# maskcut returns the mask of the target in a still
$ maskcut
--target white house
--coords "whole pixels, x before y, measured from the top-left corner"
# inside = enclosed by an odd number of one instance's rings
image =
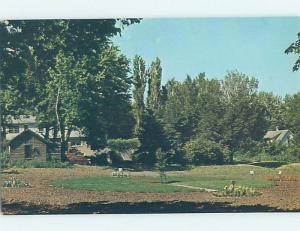
[[[46,128],[40,127],[38,122],[36,121],[36,117],[32,116],[25,115],[21,115],[20,117],[16,119],[12,117],[10,118],[9,119],[10,125],[7,127],[6,132],[6,140],[9,141],[11,140],[21,133],[25,130],[29,129],[39,134],[43,137],[45,137]],[[85,137],[82,132],[78,129],[71,132],[70,137],[70,141],[72,145],[78,145],[84,143]],[[49,140],[53,140],[54,136],[54,132],[52,129],[49,134]],[[58,138],[60,138],[60,131],[58,134]]]
[[[271,143],[274,142],[280,143],[285,145],[289,145],[291,140],[293,139],[293,133],[289,130],[279,130],[276,126],[276,130],[271,131],[267,131],[265,135],[264,134],[264,139]]]

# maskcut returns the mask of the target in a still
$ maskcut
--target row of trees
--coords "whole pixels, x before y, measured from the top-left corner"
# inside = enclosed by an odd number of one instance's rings
[[[36,116],[41,126],[46,128],[46,139],[52,130],[55,137],[60,137],[63,158],[71,131],[78,128],[83,130],[90,145],[95,149],[106,147],[108,139],[139,137],[140,145],[133,157],[136,162],[153,165],[159,161],[163,163],[221,163],[225,161],[232,162],[235,153],[243,151],[247,152],[261,142],[265,131],[276,127],[290,129],[299,137],[300,125],[299,109],[300,101],[300,93],[282,98],[267,92],[258,92],[258,80],[237,71],[228,72],[223,81],[207,78],[203,72],[194,78],[188,76],[182,83],[173,79],[162,85],[162,69],[160,59],[156,58],[148,68],[142,57],[136,55],[132,62],[132,72],[130,68],[130,62],[111,42],[112,37],[121,33],[121,28],[140,21],[136,19],[111,19],[109,20],[64,20],[0,21],[0,28],[0,75],[1,89],[0,96],[2,139],[6,136],[5,132],[12,116],[17,117],[22,114],[31,114]],[[289,46],[286,52],[299,54],[299,40]],[[299,59],[295,64],[294,70],[298,69]]]
[[[236,153],[247,153],[257,151],[256,147],[262,144],[264,135],[267,130],[284,129],[289,129],[293,131],[296,137],[299,137],[300,119],[299,115],[300,93],[283,98],[270,93],[258,91],[258,80],[237,71],[228,72],[223,81],[207,78],[203,72],[194,78],[188,77],[182,82],[171,80],[161,87],[161,77],[162,69],[158,57],[147,70],[144,60],[138,55],[134,59],[133,79],[134,87],[133,93],[134,101],[133,107],[136,120],[135,135],[141,140],[141,146],[135,156],[136,161],[151,165],[155,164],[157,159],[164,155],[169,162],[178,163],[190,162],[195,164],[232,162]]]

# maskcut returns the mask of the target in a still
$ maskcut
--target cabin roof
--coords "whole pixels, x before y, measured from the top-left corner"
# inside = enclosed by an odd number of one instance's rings
[[[273,131],[267,131],[267,132],[264,137],[266,139],[274,139],[279,141],[283,139],[288,133],[293,134],[290,130],[275,130]]]
[[[8,145],[11,145],[16,141],[23,138],[24,137],[28,134],[32,135],[33,136],[42,142],[46,144],[52,144],[51,142],[47,140],[43,137],[37,133],[36,133],[33,131],[29,129],[28,129],[26,130],[25,130],[16,136],[11,140],[9,141]]]

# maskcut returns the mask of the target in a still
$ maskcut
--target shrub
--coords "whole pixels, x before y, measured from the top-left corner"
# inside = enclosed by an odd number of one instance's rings
[[[83,153],[80,152],[76,149],[70,149],[66,155],[66,156],[68,160],[71,164],[88,165],[89,163],[89,162],[88,158],[85,157]]]
[[[105,148],[97,151],[95,156],[91,156],[90,160],[92,165],[97,165],[104,166],[112,164],[108,161],[110,157],[111,149],[107,148]]]
[[[108,147],[112,150],[116,151],[117,152],[131,154],[137,150],[140,145],[138,138],[128,139],[122,139],[118,138],[120,139],[111,139],[107,141]]]
[[[9,153],[4,151],[5,152],[0,152],[0,168],[7,168],[9,165],[10,161],[10,157]]]
[[[72,164],[68,162],[61,162],[51,161],[47,161],[27,160],[23,160],[21,161],[15,161],[11,162],[11,167],[22,168],[67,168],[72,167]]]
[[[300,146],[297,144],[293,144],[289,146],[284,145],[279,143],[274,142],[272,143],[268,143],[262,144],[257,146],[251,150],[240,150],[234,154],[236,160],[240,161],[241,160],[253,161],[257,162],[275,162],[273,161],[280,162],[299,162],[300,160]]]
[[[272,144],[267,144],[259,155],[261,157],[259,161],[272,161],[291,162],[299,162],[300,160],[300,146],[296,144],[295,144],[288,146],[282,144],[274,143],[270,143]]]
[[[223,164],[225,161],[227,156],[228,150],[220,144],[213,141],[200,139],[196,139],[188,142],[184,147],[185,153],[186,153],[186,157],[189,162],[189,163],[198,165],[203,164]]]
[[[115,151],[110,149],[111,148],[105,148],[97,151],[95,156],[93,156],[90,158],[91,164],[96,165],[104,166],[111,165],[115,165],[119,163],[123,160],[118,152]]]

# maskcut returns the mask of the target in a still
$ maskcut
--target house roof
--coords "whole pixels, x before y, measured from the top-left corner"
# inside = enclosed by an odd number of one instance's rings
[[[47,140],[37,133],[36,133],[33,131],[29,129],[28,129],[26,130],[25,130],[16,136],[8,142],[8,145],[12,145],[16,140],[20,139],[26,135],[27,134],[29,134],[33,136],[42,142],[48,144],[52,144],[51,142]]]
[[[294,134],[289,130],[277,130],[273,131],[267,131],[267,132],[264,137],[266,139],[273,139],[279,141],[283,140],[284,137],[289,134]]]

